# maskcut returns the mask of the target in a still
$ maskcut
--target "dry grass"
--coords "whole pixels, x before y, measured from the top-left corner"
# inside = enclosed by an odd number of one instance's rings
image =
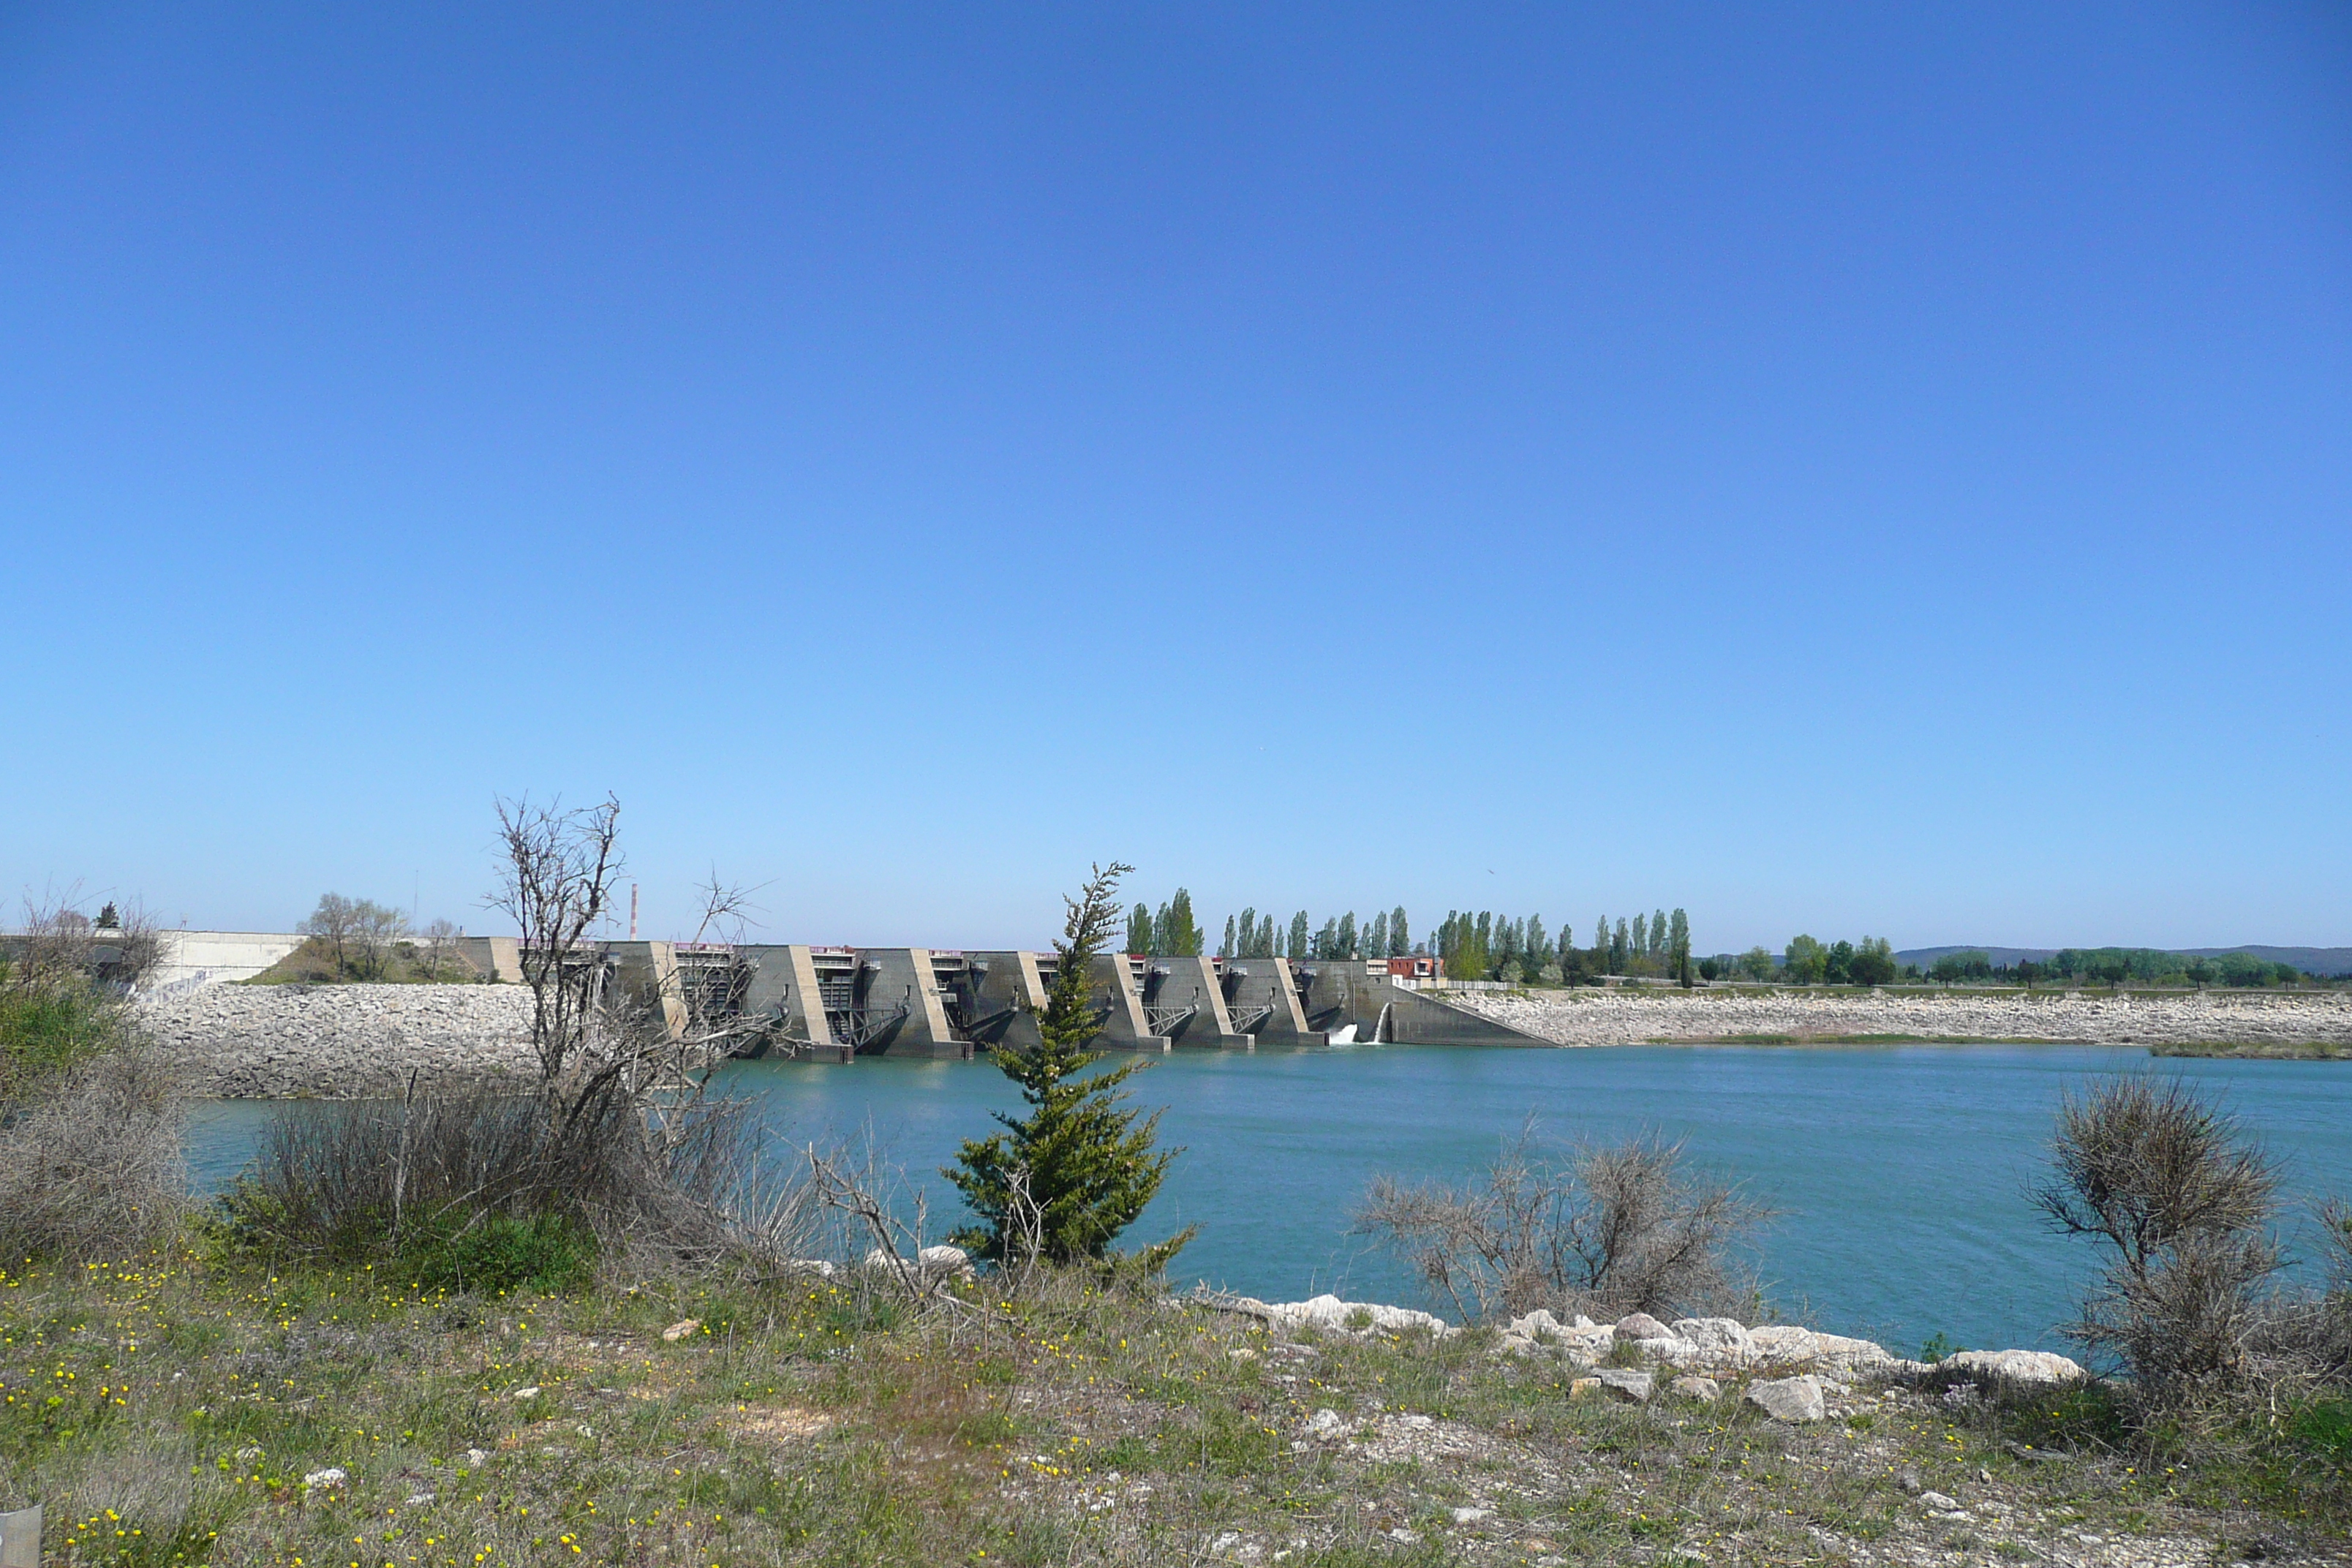
[[[135,1037],[119,1039],[0,1105],[0,1258],[56,1257],[79,1261],[152,1245],[178,1230],[184,1215],[185,1174],[174,1069],[167,1059]]]
[[[2048,1404],[2009,1407],[1927,1390],[1833,1390],[1831,1425],[1782,1428],[1734,1404],[1631,1406],[1571,1396],[1564,1363],[1495,1356],[1476,1333],[1452,1340],[1271,1336],[1255,1321],[1047,1275],[1014,1297],[977,1289],[922,1315],[845,1282],[724,1276],[547,1297],[455,1298],[366,1269],[278,1273],[183,1250],[131,1267],[35,1269],[0,1281],[0,1507],[46,1502],[51,1564],[198,1563],[488,1568],[492,1564],[1273,1563],[1651,1563],[1679,1549],[1718,1562],[1978,1562],[2000,1543],[2057,1561],[2085,1560],[2079,1536],[2105,1538],[2101,1563],[2137,1563],[2135,1542],[2267,1542],[2273,1555],[2328,1551],[2346,1517],[2315,1491],[2273,1497],[2268,1512],[2219,1501],[2212,1479],[2139,1474],[2087,1441],[2096,1424]],[[1960,1501],[1965,1519],[1941,1519],[1897,1486],[1905,1472]],[[661,1329],[688,1317],[701,1327],[673,1343]],[[2078,1451],[2040,1463],[2056,1433]]]

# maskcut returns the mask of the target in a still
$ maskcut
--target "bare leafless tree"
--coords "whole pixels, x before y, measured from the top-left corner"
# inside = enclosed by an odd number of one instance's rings
[[[524,981],[533,994],[532,1041],[544,1083],[557,1085],[579,1074],[592,1046],[607,979],[604,955],[591,937],[607,919],[624,863],[617,840],[618,801],[610,796],[597,805],[564,810],[557,801],[541,806],[525,798],[496,803],[501,830],[498,889],[488,902],[511,918],[520,931],[520,960]]]
[[[297,923],[297,933],[319,941],[332,957],[337,981],[352,973],[352,959],[358,940],[361,901],[331,891],[321,896],[311,914]]]
[[[1531,1121],[1485,1171],[1470,1182],[1406,1184],[1391,1176],[1377,1177],[1356,1212],[1357,1226],[1398,1251],[1465,1320],[1519,1315],[1540,1307],[1612,1319],[1633,1311],[1669,1314],[1731,1310],[1753,1293],[1736,1279],[1730,1249],[1770,1214],[1732,1184],[1685,1173],[1683,1145],[1647,1135],[1612,1145],[1550,1152],[1538,1143]]]
[[[355,903],[351,938],[357,959],[357,971],[363,979],[381,982],[385,976],[399,943],[408,935],[409,921],[404,912],[362,899]]]
[[[454,922],[443,918],[429,922],[421,933],[424,941],[423,961],[427,979],[438,984],[446,971],[459,963],[458,943],[463,935],[462,930]]]
[[[750,899],[758,889],[723,883],[715,866],[707,880],[695,886],[701,906],[694,940],[698,943],[713,941],[741,942],[750,917],[757,908]]]

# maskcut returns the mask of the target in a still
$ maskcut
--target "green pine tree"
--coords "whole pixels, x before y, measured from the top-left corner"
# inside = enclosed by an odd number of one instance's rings
[[[1220,956],[1232,957],[1239,955],[1236,942],[1237,919],[1230,914],[1224,927],[1224,935],[1218,951]]]
[[[1128,953],[1149,955],[1154,952],[1154,921],[1148,904],[1138,902],[1129,918],[1125,950]]]
[[[1401,904],[1392,910],[1390,916],[1389,937],[1389,956],[1401,957],[1409,955],[1412,950],[1406,911]]]
[[[1124,1108],[1119,1086],[1148,1064],[1139,1058],[1106,1072],[1077,1076],[1102,1058],[1087,1047],[1100,1027],[1089,984],[1092,963],[1114,931],[1118,881],[1131,867],[1095,867],[1078,899],[1068,900],[1065,937],[1055,944],[1057,969],[1038,1022],[1038,1046],[995,1047],[991,1056],[1018,1086],[1028,1113],[995,1116],[1006,1131],[961,1143],[955,1166],[943,1169],[980,1223],[957,1236],[958,1243],[989,1259],[1024,1261],[1033,1240],[1038,1258],[1059,1263],[1106,1258],[1111,1243],[1148,1207],[1178,1151],[1153,1148],[1160,1114]],[[1195,1233],[1192,1228],[1122,1260],[1157,1273]]]
[[[1309,916],[1305,910],[1295,912],[1289,926],[1287,957],[1294,960],[1303,960],[1310,956],[1310,931]]]

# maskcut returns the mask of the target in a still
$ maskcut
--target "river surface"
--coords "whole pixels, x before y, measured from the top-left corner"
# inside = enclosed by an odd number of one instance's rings
[[[2095,1267],[2089,1247],[2048,1234],[2029,1204],[2061,1090],[2116,1071],[2176,1074],[2215,1089],[2284,1163],[2292,1194],[2352,1193],[2352,1063],[2171,1059],[2154,1061],[2137,1047],[1906,1045],[1845,1047],[1633,1047],[1587,1049],[1513,1049],[1391,1046],[1161,1056],[1131,1082],[1137,1105],[1165,1108],[1161,1141],[1184,1149],[1132,1239],[1149,1242],[1195,1222],[1202,1229],[1171,1272],[1275,1300],[1322,1292],[1452,1310],[1350,1229],[1349,1212],[1375,1173],[1458,1179],[1473,1173],[1531,1114],[1551,1140],[1611,1139],[1647,1131],[1685,1141],[1695,1165],[1733,1178],[1779,1213],[1758,1239],[1754,1256],[1774,1318],[1873,1338],[1906,1354],[1939,1331],[1959,1346],[2067,1349],[2057,1331]],[[951,1228],[961,1208],[936,1172],[963,1139],[987,1133],[990,1110],[1018,1109],[1013,1087],[991,1064],[875,1058],[848,1065],[733,1063],[723,1072],[729,1089],[756,1097],[769,1126],[793,1143],[874,1135],[892,1161],[928,1184],[935,1232]],[[191,1162],[200,1186],[216,1186],[247,1160],[272,1105],[244,1100],[201,1106],[191,1129]]]

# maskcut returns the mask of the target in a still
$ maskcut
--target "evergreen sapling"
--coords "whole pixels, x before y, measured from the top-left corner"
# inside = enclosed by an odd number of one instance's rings
[[[1194,1227],[1132,1255],[1111,1255],[1110,1243],[1149,1206],[1178,1150],[1154,1150],[1159,1113],[1123,1108],[1120,1086],[1147,1064],[1139,1059],[1105,1072],[1078,1076],[1101,1058],[1086,1047],[1101,1030],[1089,984],[1092,963],[1115,929],[1117,882],[1131,867],[1097,867],[1077,899],[1069,900],[1065,939],[1056,943],[1057,969],[1038,1022],[1040,1043],[1034,1047],[998,1047],[992,1054],[1001,1069],[1019,1085],[1026,1115],[995,1115],[1005,1131],[961,1143],[955,1166],[943,1171],[981,1223],[957,1236],[959,1244],[994,1262],[1071,1262],[1108,1258],[1156,1274],[1193,1237]]]

